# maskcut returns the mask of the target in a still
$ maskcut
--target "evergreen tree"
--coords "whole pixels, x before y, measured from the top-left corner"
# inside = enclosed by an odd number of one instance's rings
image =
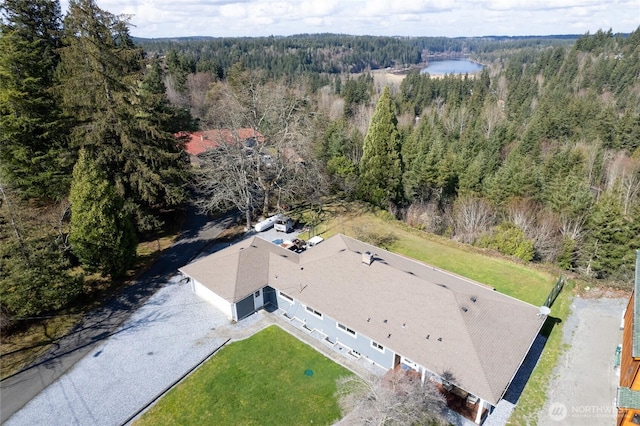
[[[64,111],[76,121],[71,135],[73,144],[87,150],[98,167],[107,172],[107,178],[124,200],[126,210],[134,216],[139,229],[148,229],[158,225],[154,212],[164,206],[177,205],[184,200],[184,182],[186,162],[180,145],[172,135],[173,121],[159,83],[151,70],[149,80],[143,77],[144,63],[142,51],[134,46],[128,31],[127,22],[97,7],[93,0],[71,1],[65,24],[64,46],[61,51],[61,88]]]
[[[23,196],[57,198],[62,197],[68,189],[73,158],[69,153],[63,136],[65,132],[60,118],[59,103],[52,91],[55,70],[59,60],[57,50],[60,46],[61,26],[60,7],[58,1],[40,0],[5,0],[0,5],[1,18],[0,23],[0,129],[0,173],[6,182],[19,190]]]
[[[48,236],[39,238],[33,237],[19,243],[15,238],[2,239],[3,243],[0,248],[0,298],[2,307],[8,310],[12,315],[20,317],[36,316],[63,308],[73,301],[81,294],[83,279],[81,275],[71,273],[68,261],[63,255],[52,239]]]
[[[640,222],[633,215],[623,216],[621,203],[612,194],[605,194],[593,208],[587,224],[587,237],[581,252],[580,262],[587,274],[597,278],[616,279],[626,282],[633,281],[635,251],[640,245]]]
[[[81,293],[83,279],[81,275],[71,272],[68,260],[60,248],[60,235],[51,233],[51,223],[47,214],[47,208],[40,208],[36,210],[29,206],[29,201],[21,199],[0,181],[0,309],[11,316],[24,317],[35,316],[56,310],[68,305]]]
[[[88,271],[99,270],[105,275],[120,276],[132,265],[136,251],[136,238],[134,229],[129,217],[123,209],[123,200],[117,193],[114,187],[107,179],[106,173],[93,161],[89,157],[89,153],[83,150],[74,168],[70,195],[71,209],[71,226],[69,240],[73,252]]]
[[[431,124],[427,118],[423,117],[418,126],[407,138],[401,149],[402,160],[404,164],[404,172],[402,178],[405,198],[411,202],[416,201],[426,201],[430,198],[433,187],[426,185],[423,166],[426,156],[432,145],[432,131]]]
[[[360,164],[360,173],[359,190],[362,198],[385,209],[391,203],[398,203],[401,199],[402,188],[401,183],[402,169],[400,153],[401,142],[398,130],[394,106],[388,87],[385,87],[377,105],[364,141],[363,154]]]

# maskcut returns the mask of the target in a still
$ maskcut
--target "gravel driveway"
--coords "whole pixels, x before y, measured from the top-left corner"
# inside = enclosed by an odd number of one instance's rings
[[[207,336],[211,329],[226,325],[230,322],[215,308],[192,293],[189,285],[180,282],[176,274],[166,285],[158,291],[119,328],[113,335],[98,345],[69,371],[49,386],[9,419],[6,425],[118,425],[123,422],[165,388],[223,343],[226,339]]]
[[[593,299],[575,298],[572,304],[572,312],[563,328],[563,342],[572,346],[560,358],[554,370],[547,394],[546,402],[538,417],[538,426],[581,425],[614,425],[617,412],[615,405],[616,388],[619,378],[614,369],[614,355],[617,345],[621,343],[622,332],[619,328],[623,312],[629,298],[609,298]]]

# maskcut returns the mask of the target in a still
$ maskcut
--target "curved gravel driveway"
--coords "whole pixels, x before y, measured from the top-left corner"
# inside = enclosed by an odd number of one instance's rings
[[[192,367],[225,342],[223,338],[206,337],[208,332],[229,322],[219,311],[193,294],[189,285],[181,283],[177,274],[168,284],[157,292],[139,309],[110,337],[97,346],[68,372],[33,399],[24,407],[8,420],[7,425],[119,425]]]
[[[118,424],[117,410],[106,416],[97,416],[102,405],[109,412],[111,394],[119,393],[122,400],[138,398],[141,393],[148,393],[147,381],[154,381],[154,377],[138,378],[138,365],[160,365],[168,374],[183,369],[179,361],[173,361],[184,355],[186,364],[192,360],[190,353],[199,354],[199,336],[204,336],[204,321],[197,320],[203,316],[216,316],[216,312],[189,293],[188,288],[179,284],[175,277],[177,269],[199,254],[212,249],[216,238],[233,220],[232,214],[214,220],[189,208],[185,229],[174,244],[162,253],[158,261],[135,282],[96,310],[86,315],[80,323],[36,362],[27,368],[0,381],[0,424],[10,419],[9,424]],[[131,336],[135,336],[117,353],[110,352],[114,344]],[[187,354],[180,355],[179,346],[190,343],[197,348]],[[53,408],[59,401],[69,401],[60,409],[69,411],[69,416],[61,415]],[[87,370],[86,376],[94,379],[87,380],[74,376],[78,368]],[[109,382],[113,389],[100,385],[104,377],[114,377]],[[101,389],[96,404],[91,388]],[[48,398],[57,398],[55,404],[47,403]],[[215,320],[211,317],[208,327],[214,326]],[[155,341],[165,343],[156,349]],[[52,397],[58,391],[62,396]],[[115,366],[109,369],[110,361]],[[138,310],[144,304],[145,310]],[[101,358],[108,361],[101,364]],[[139,357],[134,362],[132,356]]]

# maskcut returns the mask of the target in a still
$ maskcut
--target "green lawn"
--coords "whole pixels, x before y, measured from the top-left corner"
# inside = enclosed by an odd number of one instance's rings
[[[491,286],[503,293],[538,306],[543,304],[550,290],[555,282],[555,278],[548,273],[529,268],[510,260],[485,255],[411,235],[407,235],[392,244],[390,250],[438,267]]]
[[[137,421],[135,425],[191,425],[195,424],[242,425],[277,425],[330,424],[340,418],[340,409],[334,394],[336,390],[336,379],[352,373],[324,356],[276,326],[271,326],[246,340],[229,344],[164,397]],[[306,370],[312,370],[313,376],[305,375]]]

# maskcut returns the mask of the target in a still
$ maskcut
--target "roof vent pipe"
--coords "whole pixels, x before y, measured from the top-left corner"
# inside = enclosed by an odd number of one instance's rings
[[[373,255],[371,252],[367,251],[362,254],[362,263],[363,263],[367,265],[371,265],[371,264],[373,260]]]

